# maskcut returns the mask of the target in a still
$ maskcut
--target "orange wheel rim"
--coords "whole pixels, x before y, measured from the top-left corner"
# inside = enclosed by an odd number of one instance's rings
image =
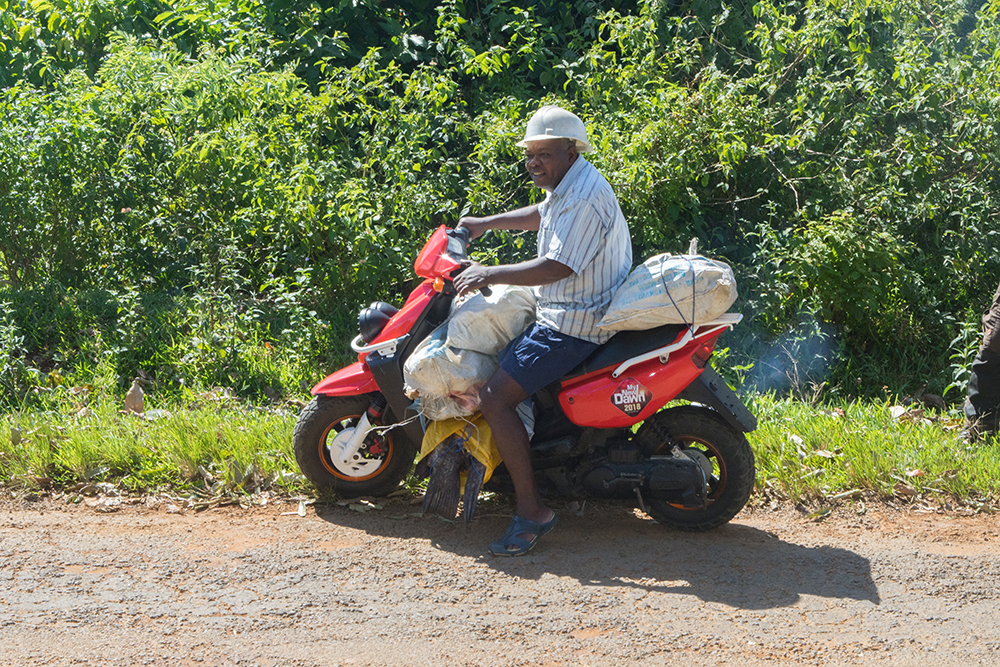
[[[358,475],[349,474],[339,467],[334,459],[337,453],[330,444],[328,440],[331,431],[336,431],[338,434],[346,430],[354,428],[359,421],[362,415],[350,415],[344,417],[327,427],[318,442],[319,457],[325,469],[332,475],[344,481],[358,482],[372,479],[381,473],[391,460],[394,449],[391,435],[386,434],[383,438],[384,455],[378,459],[362,459],[372,463],[379,462],[370,473]],[[365,445],[369,442],[369,437],[365,437]],[[365,446],[359,452],[366,451]]]

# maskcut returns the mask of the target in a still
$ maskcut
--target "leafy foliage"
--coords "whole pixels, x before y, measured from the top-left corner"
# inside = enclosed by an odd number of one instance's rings
[[[947,367],[958,332],[972,328],[1000,276],[997,252],[1000,5],[996,1],[923,4],[907,0],[802,0],[729,5],[717,0],[666,2],[421,2],[188,1],[170,4],[121,0],[0,2],[0,161],[0,276],[9,288],[0,333],[8,351],[0,401],[23,401],[34,371],[110,372],[121,387],[142,367],[166,387],[185,381],[227,385],[254,396],[277,383],[286,391],[335,364],[357,308],[374,298],[397,300],[411,285],[410,262],[429,230],[467,213],[486,213],[539,201],[524,179],[513,144],[527,116],[542,102],[564,103],[584,117],[597,151],[589,156],[616,187],[632,229],[636,258],[685,248],[691,235],[736,266],[747,322],[730,358],[742,367],[780,351],[805,373],[798,381],[830,381],[835,391],[867,395],[888,383],[901,391],[925,384],[939,392],[958,375]],[[521,235],[495,235],[478,246],[491,262],[523,258],[533,245]],[[33,329],[28,302],[53,296],[75,306],[58,312],[52,328]],[[280,379],[253,366],[268,344],[297,370]],[[771,372],[746,375],[766,384]]]

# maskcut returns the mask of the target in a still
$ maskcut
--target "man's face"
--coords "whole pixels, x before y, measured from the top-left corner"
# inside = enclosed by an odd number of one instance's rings
[[[556,188],[578,156],[575,144],[562,139],[548,139],[528,142],[525,151],[525,166],[535,186],[547,190],[552,190]]]

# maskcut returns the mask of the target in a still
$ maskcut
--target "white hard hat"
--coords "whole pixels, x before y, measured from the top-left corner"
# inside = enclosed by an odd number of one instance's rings
[[[528,121],[524,138],[515,145],[521,148],[526,148],[528,142],[560,138],[573,139],[579,153],[590,152],[591,147],[587,140],[586,128],[580,118],[568,111],[553,105],[546,105],[537,110]]]

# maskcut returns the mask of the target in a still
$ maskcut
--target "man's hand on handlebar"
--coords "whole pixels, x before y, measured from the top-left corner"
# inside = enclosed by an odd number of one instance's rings
[[[467,216],[460,219],[456,228],[465,228],[469,230],[471,239],[476,239],[486,233],[490,228],[486,222],[485,218]]]
[[[472,291],[477,290],[483,291],[486,295],[490,284],[489,275],[490,270],[477,262],[468,260],[464,260],[462,264],[464,268],[454,280],[454,285],[457,291],[458,296],[462,296]]]

